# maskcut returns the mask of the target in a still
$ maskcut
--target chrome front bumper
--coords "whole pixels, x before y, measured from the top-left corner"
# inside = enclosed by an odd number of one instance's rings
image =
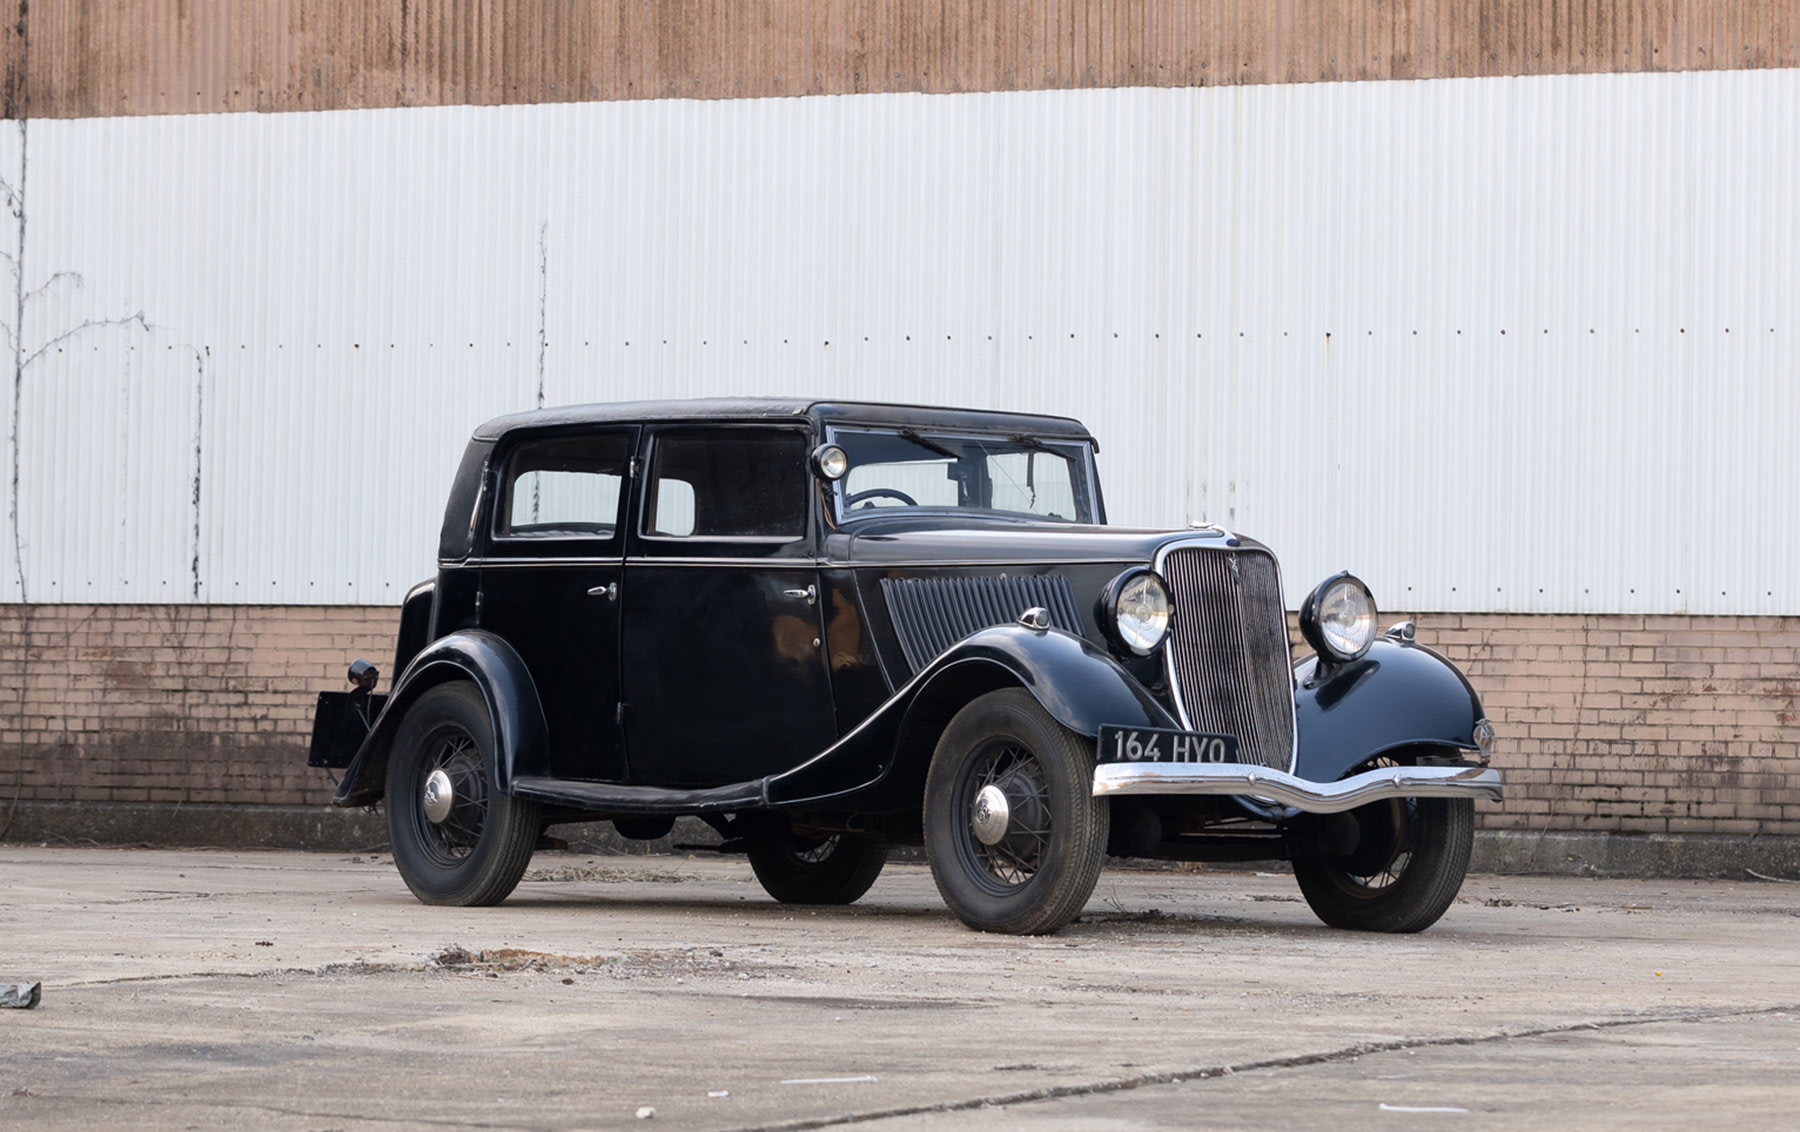
[[[1248,764],[1114,763],[1096,767],[1092,794],[1235,795],[1271,800],[1311,813],[1339,813],[1378,800],[1409,797],[1503,799],[1498,771],[1481,767],[1396,766],[1379,768],[1330,783],[1313,782],[1281,771]]]

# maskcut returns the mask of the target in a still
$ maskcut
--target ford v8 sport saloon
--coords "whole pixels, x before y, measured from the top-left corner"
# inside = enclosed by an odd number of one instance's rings
[[[580,406],[501,417],[476,430],[448,496],[436,575],[405,598],[389,693],[366,660],[351,665],[352,691],[320,694],[310,764],[344,770],[335,805],[386,804],[395,862],[412,892],[428,904],[493,905],[513,891],[548,824],[610,819],[625,838],[659,839],[684,815],[708,822],[780,902],[851,903],[873,884],[892,846],[924,844],[941,897],[967,926],[1006,933],[1052,933],[1081,912],[1107,855],[1198,861],[1290,860],[1306,901],[1328,925],[1413,932],[1434,923],[1457,895],[1470,856],[1474,799],[1502,794],[1487,757],[1494,732],[1466,678],[1401,624],[1378,636],[1374,599],[1353,575],[1329,577],[1304,599],[1299,622],[1312,653],[1292,662],[1277,562],[1263,545],[1218,527],[1169,532],[1107,527],[1092,437],[1076,420],[1019,414],[796,400],[707,401]]]

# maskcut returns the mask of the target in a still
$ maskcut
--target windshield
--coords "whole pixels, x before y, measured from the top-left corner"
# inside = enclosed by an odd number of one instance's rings
[[[973,437],[907,430],[838,430],[831,437],[848,455],[848,473],[835,484],[836,510],[841,521],[909,507],[937,511],[974,511],[1079,523],[1094,522],[1087,447],[1079,442],[1043,441],[1027,436]]]

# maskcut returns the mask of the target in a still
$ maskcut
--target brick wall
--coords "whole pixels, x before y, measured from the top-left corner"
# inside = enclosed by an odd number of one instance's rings
[[[274,804],[324,804],[332,792],[324,772],[304,766],[316,691],[344,687],[347,661],[360,654],[390,668],[398,609],[382,607],[327,608],[177,605],[0,605],[0,806],[12,800]]]
[[[1509,785],[1507,802],[1483,807],[1486,828],[1514,830],[1800,834],[1800,618],[1740,618],[1419,614],[1419,640],[1449,655],[1470,674],[1500,732],[1494,759]],[[398,612],[390,608],[0,605],[0,805],[20,800],[269,804],[324,804],[331,792],[325,774],[304,766],[314,692],[342,687],[346,662],[361,654],[388,668]]]
[[[1439,614],[1419,616],[1419,639],[1449,656],[1468,674],[1500,732],[1494,759],[1507,783],[1507,802],[1486,808],[1482,823],[1489,829],[1800,835],[1800,618],[1656,616],[1550,616]]]

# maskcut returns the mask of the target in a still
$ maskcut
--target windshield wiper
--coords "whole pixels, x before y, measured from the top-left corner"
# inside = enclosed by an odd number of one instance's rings
[[[926,437],[911,428],[903,428],[898,431],[898,435],[921,447],[953,460],[961,461],[962,454]]]
[[[1066,459],[1066,454],[1058,451],[1046,444],[1028,435],[1020,434],[1006,437],[1008,441],[1030,449]]]

